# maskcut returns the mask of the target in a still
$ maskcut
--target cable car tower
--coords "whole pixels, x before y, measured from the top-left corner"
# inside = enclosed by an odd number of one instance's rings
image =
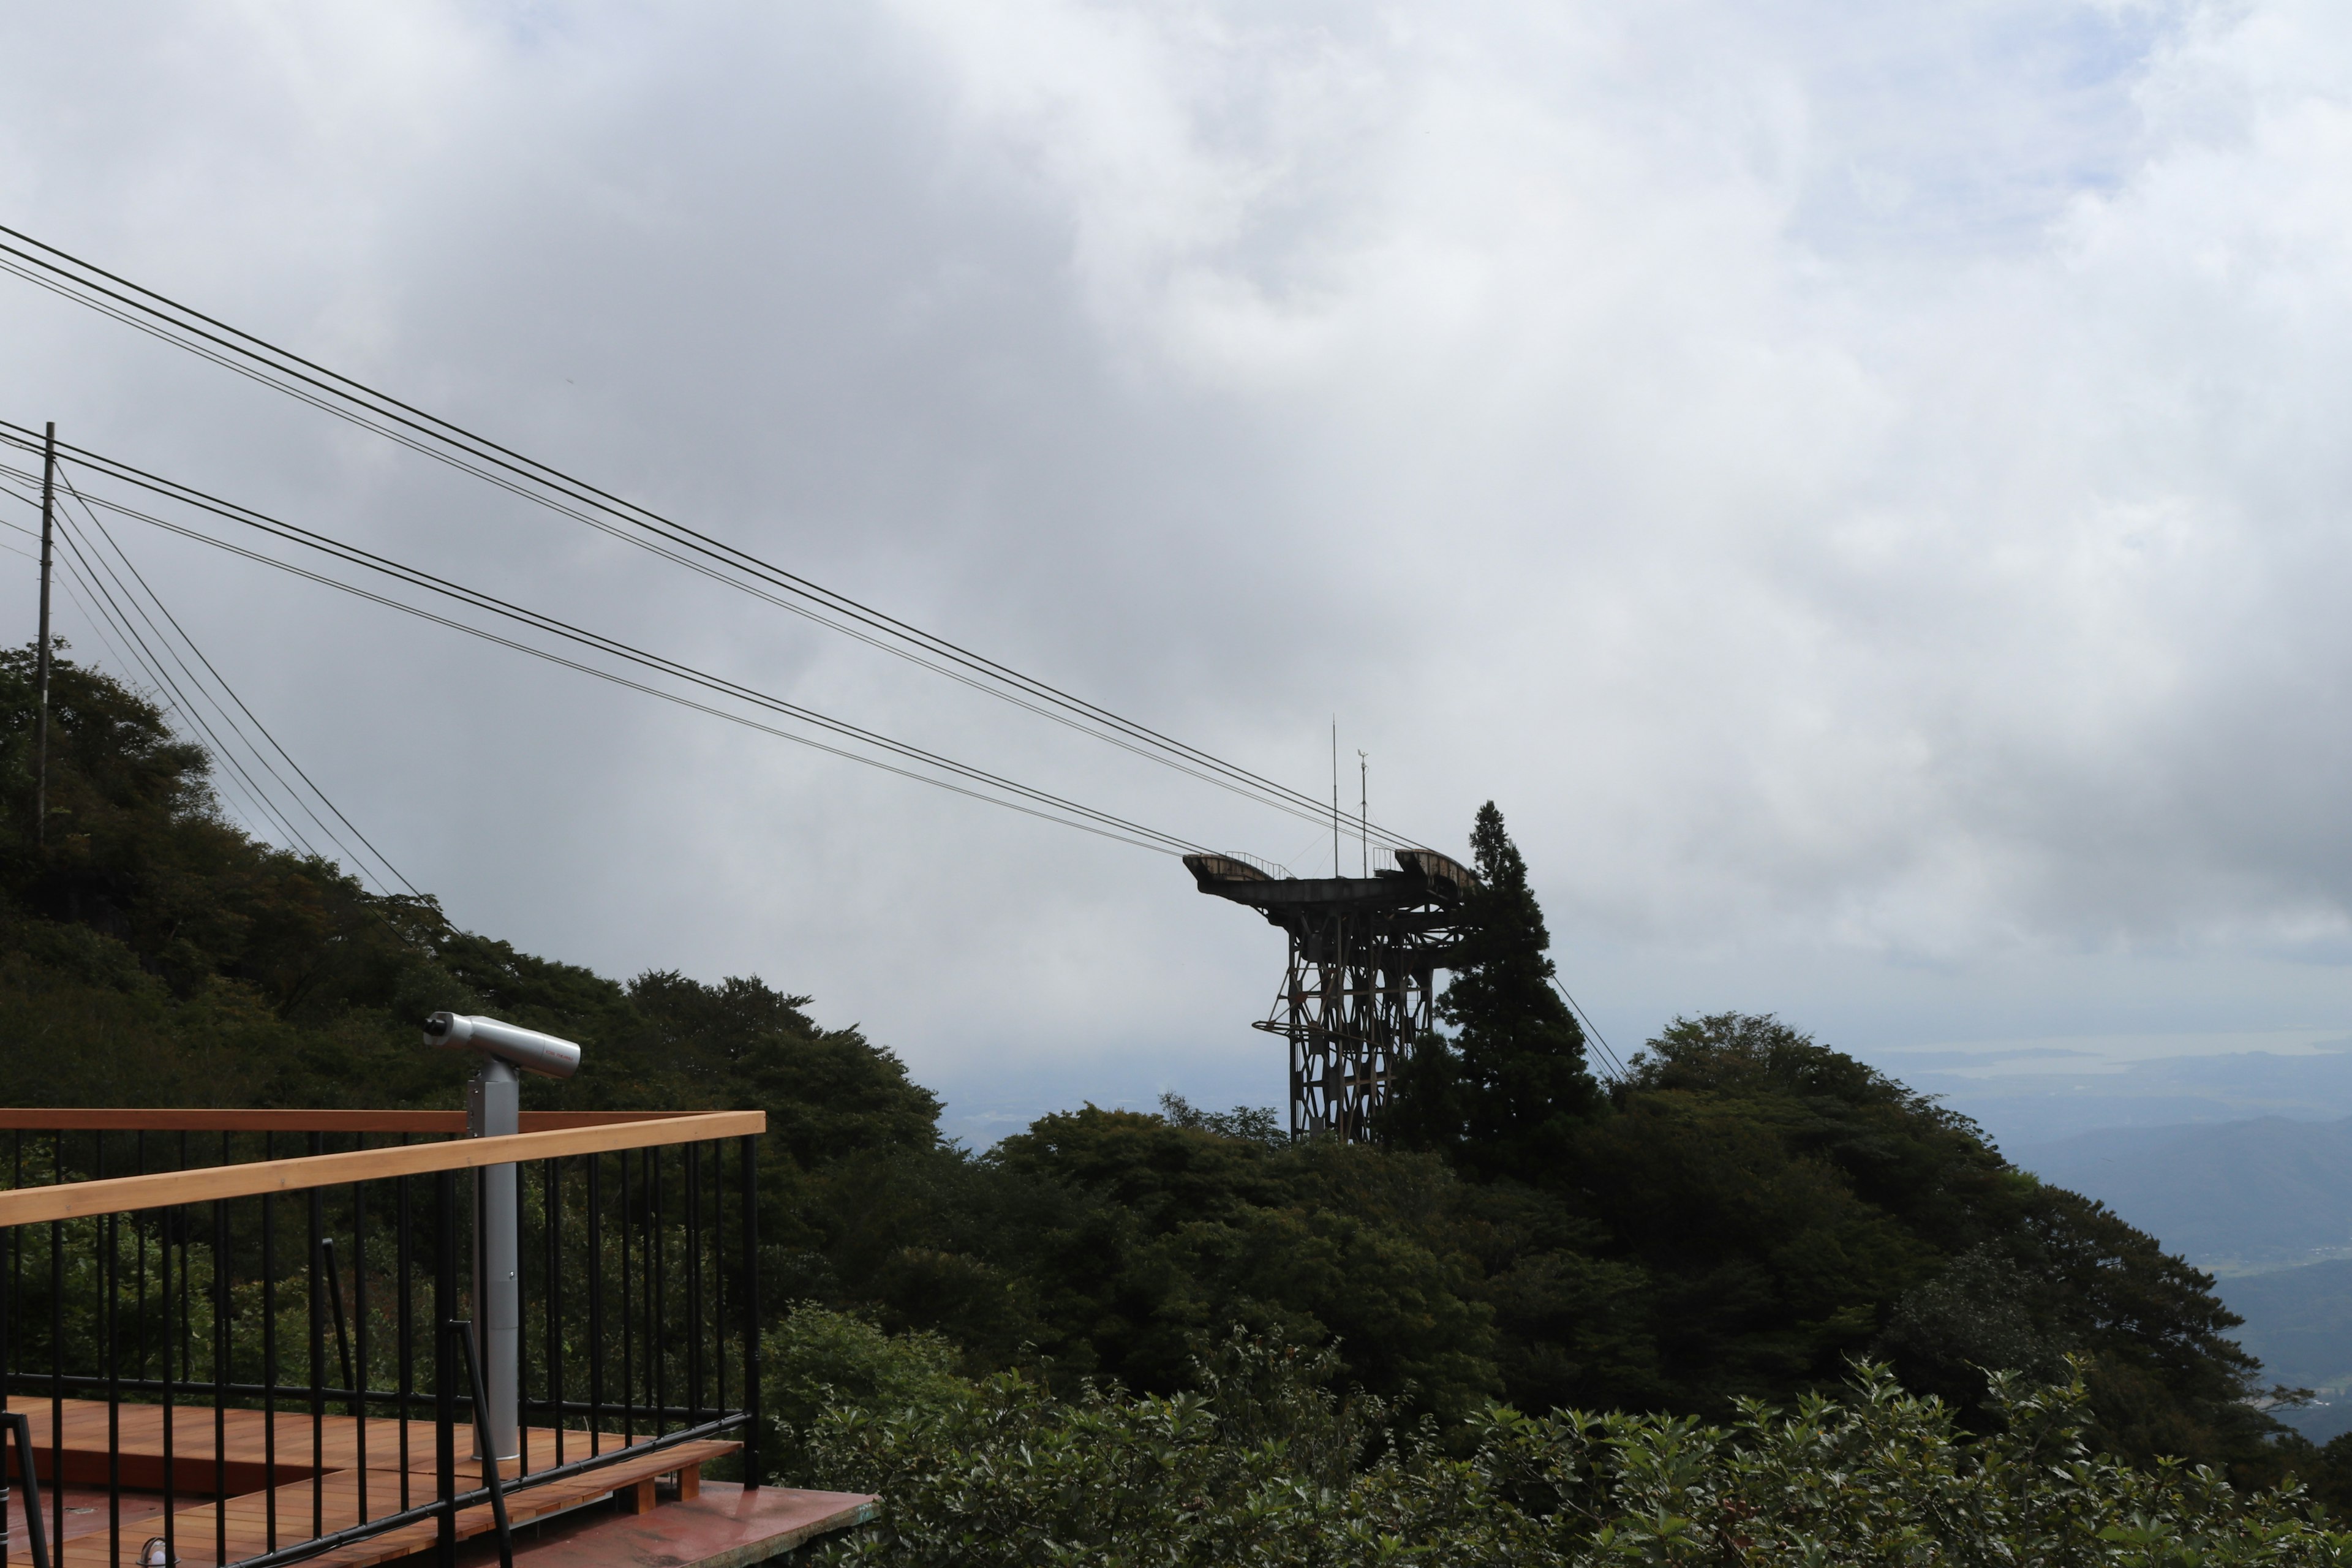
[[[1450,966],[1466,894],[1479,885],[1473,872],[1445,856],[1424,849],[1398,849],[1368,878],[1282,878],[1241,856],[1197,854],[1183,857],[1200,891],[1251,907],[1288,935],[1287,974],[1269,1016],[1252,1026],[1288,1038],[1290,1070],[1290,1128],[1294,1137],[1328,1132],[1353,1142],[1370,1141],[1394,1071],[1433,1027],[1433,971]]]

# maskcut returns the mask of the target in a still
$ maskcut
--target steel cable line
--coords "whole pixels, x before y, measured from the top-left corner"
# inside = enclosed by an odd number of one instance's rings
[[[1625,1065],[1608,1044],[1597,1026],[1555,973],[1550,978],[1551,984],[1579,1017],[1612,1068],[1611,1076],[1622,1082],[1628,1076]]]
[[[171,667],[154,650],[159,644],[188,683],[207,700],[226,727],[228,719],[147,611],[94,545],[79,540],[79,531],[62,512],[57,518],[57,535],[84,565],[86,580],[90,581],[123,623],[127,634],[145,653],[159,678],[176,699],[182,714],[201,731],[217,756],[234,771],[257,805],[287,834],[289,841],[313,858],[328,859],[250,772],[172,674]],[[120,601],[95,574],[101,570],[121,594]],[[133,612],[154,637],[151,645],[131,619]],[[231,726],[230,732],[241,741],[247,739]]]
[[[90,524],[122,563],[173,631],[238,710],[334,817],[411,896],[422,897],[420,890],[387,859],[288,752],[193,640],[97,516],[89,502],[73,486],[67,466],[59,464],[57,478],[70,497],[80,505]],[[300,793],[292,788],[247,737],[247,747],[278,784],[355,867],[363,863],[331,825],[320,819]],[[234,717],[223,711],[223,721],[242,732]],[[378,885],[389,893],[390,886],[378,877]]]
[[[466,624],[226,542],[100,496],[87,498],[101,508],[507,647],[787,740],[972,798],[1171,855],[1202,847],[1184,839],[854,726],[741,685],[327,538],[135,470],[116,473],[110,460],[79,448],[85,469],[128,481],[277,537],[656,671],[989,786],[1007,790],[1055,809],[1042,810],[814,740]],[[0,427],[0,438],[22,447],[23,440],[9,434]],[[0,470],[24,478],[27,471],[0,467]],[[1065,811],[1093,820],[1085,822],[1057,814]]]
[[[211,744],[219,760],[234,772],[235,779],[222,778],[223,785],[240,785],[256,819],[275,821],[289,841],[312,857],[325,859],[246,768],[236,754],[223,743],[220,737],[177,681],[173,679],[169,668],[145,637],[142,637],[125,603],[144,621],[156,640],[170,655],[190,684],[204,696],[229,730],[262,766],[280,790],[300,805],[300,798],[268,763],[267,760],[189,668],[172,643],[105,558],[92,543],[84,552],[85,542],[61,510],[56,518],[58,537],[66,546],[70,555],[60,555],[57,561],[70,574],[91,589],[107,612],[107,617],[136,651],[136,658],[126,658],[119,647],[114,649],[117,658],[143,673],[160,697],[168,693],[167,712],[177,712],[184,722],[195,726]],[[92,564],[93,559],[121,591],[120,601],[95,574]],[[340,840],[334,840],[338,848],[363,873],[367,869]],[[190,641],[189,647],[202,661],[202,652]],[[169,617],[169,613],[158,599],[155,606]],[[19,495],[30,504],[37,504],[31,497]],[[85,615],[89,615],[89,606],[83,606]],[[310,813],[316,823],[316,813]],[[125,556],[124,566],[131,564]],[[99,617],[91,616],[94,625]]]
[[[104,607],[109,619],[135,651],[134,662],[159,692],[168,692],[183,719],[194,726],[211,745],[215,754],[232,770],[258,816],[275,822],[291,843],[299,846],[304,853],[323,859],[246,773],[235,753],[223,745],[203,715],[172,679],[168,668],[140,636],[136,626],[110,591],[81,548],[69,520],[60,515],[56,520],[55,536],[81,565],[81,578]]]
[[[73,584],[80,581],[68,562],[53,557],[57,585],[81,613],[86,626],[113,657],[118,668],[129,670],[131,663],[114,644],[100,619],[73,590]],[[0,519],[0,525],[38,541],[38,531]],[[0,547],[38,564],[38,553],[10,546]],[[26,502],[37,510],[37,496],[26,496],[13,487],[5,492]]]
[[[73,447],[84,467],[292,542],[535,627],[904,756],[1159,840],[1179,852],[1203,847],[1192,842],[936,754],[606,637],[277,519],[83,448]],[[0,440],[33,451],[31,432],[0,419]],[[168,523],[103,500],[109,510],[184,531]],[[208,536],[189,531],[189,536],[209,542]],[[9,469],[22,478],[26,470]]]
[[[1157,839],[1172,853],[1202,848],[1190,841],[872,731],[698,668],[312,531],[84,451],[85,466],[343,561],[684,680],[989,786],[1009,790],[1057,809],[1077,813],[1122,830]],[[109,501],[108,509],[149,521],[162,521]],[[181,529],[195,539],[206,536]]]
[[[950,784],[834,747],[818,742],[712,708],[708,705],[681,698],[639,682],[614,676],[611,674],[547,652],[422,610],[380,595],[376,595],[319,574],[311,573],[252,551],[247,551],[193,530],[137,511],[100,497],[97,504],[120,514],[157,526],[188,538],[220,548],[250,560],[276,567],[327,586],[334,587],[371,601],[484,639],[616,684],[717,717],[722,718],[782,739],[790,740],[840,757],[875,766],[896,774],[950,790],[960,795],[1021,812],[1026,815],[1076,827],[1139,847],[1158,849],[1164,853],[1171,852],[1162,844],[1147,843],[1080,822],[1075,822],[979,792]],[[417,586],[424,586],[466,603],[469,603],[548,630],[554,630],[575,640],[604,647],[608,651],[622,651],[627,647],[593,633],[585,633],[551,619],[518,607],[444,581],[368,552],[310,532],[229,502],[223,501],[172,481],[159,479],[127,468],[121,473],[110,473],[109,477],[126,479],[153,491],[190,501],[219,515],[257,527],[279,538],[304,544],[354,564],[362,564]],[[698,684],[726,689],[749,700],[758,700],[764,706],[772,706],[798,717],[807,717],[834,728],[853,731],[857,737],[896,748],[899,744],[858,730],[852,726],[838,726],[818,715],[773,700],[763,700],[765,696],[717,677],[704,677],[702,673],[655,656],[639,654],[635,650],[628,650],[623,654],[636,662],[649,664],[656,668],[667,667],[667,672],[681,675],[695,679]],[[1610,1076],[1622,1081],[1627,1075],[1627,1069],[1590,1016],[1555,974],[1551,978],[1552,984],[1574,1013],[1582,1022],[1609,1068]],[[92,524],[115,550],[121,554],[121,547],[104,529],[102,524],[90,510],[91,501],[72,486],[69,479],[64,482],[68,492],[83,508]],[[29,432],[26,432],[24,437],[13,437],[8,432],[23,429],[0,420],[0,440],[6,440],[11,444],[29,448]],[[359,831],[312,783],[311,787],[328,805],[331,810],[359,836]],[[24,482],[31,482],[36,477],[26,471],[0,466],[0,472]],[[82,456],[105,465],[98,470],[104,473],[118,465],[95,454],[82,452]],[[185,633],[158,598],[155,604],[184,640]],[[377,858],[415,894],[415,889],[377,851]],[[125,554],[122,561],[152,598],[152,590],[138,574],[135,567]],[[302,771],[275,741],[274,737],[269,737],[270,743],[299,774]],[[1150,829],[1141,829],[1138,831],[1151,833],[1152,837],[1187,847],[1184,842]],[[961,770],[961,766],[942,758],[933,759],[931,754],[918,752],[923,759],[935,761],[939,764]],[[222,680],[221,684],[249,719],[253,717],[240,699]],[[1090,816],[1103,816],[1072,803],[1060,802],[1059,797],[1047,797],[1074,809],[1085,811]],[[188,645],[209,671],[214,668],[192,641]],[[991,780],[1032,794],[1026,788],[1005,781],[995,780],[994,775],[983,775]],[[195,714],[182,698],[181,707],[201,724],[201,715]],[[1110,818],[1121,826],[1136,826],[1124,823],[1122,819]],[[126,635],[136,640],[135,631],[128,631]],[[278,778],[281,788],[288,788],[281,778]],[[310,783],[307,773],[302,773],[304,783]],[[261,728],[258,719],[254,719],[256,728]],[[213,670],[215,680],[219,679],[216,670]],[[267,769],[266,759],[259,759]],[[262,732],[268,737],[268,731],[264,727]],[[368,847],[373,853],[373,846],[369,843]],[[324,823],[320,823],[321,829],[326,830]],[[274,770],[270,770],[273,778],[277,778]],[[317,821],[316,814],[312,813],[312,820]],[[366,842],[363,835],[360,835],[362,842]],[[226,721],[228,716],[224,712],[223,717]],[[291,824],[286,825],[292,833]],[[144,652],[144,643],[139,645]],[[346,856],[351,852],[344,847]],[[253,787],[247,777],[248,787]],[[246,743],[251,749],[249,739]],[[169,685],[167,677],[163,684]],[[914,751],[911,747],[902,751]],[[192,683],[194,677],[190,673]]]
[[[1319,799],[1249,771],[782,568],[752,553],[509,448],[14,229],[0,226],[0,232],[34,250],[0,242],[0,269],[567,516],[771,603],[1115,745],[1263,802],[1320,807]],[[1389,847],[1420,847],[1417,840],[1367,823],[1361,826]],[[820,615],[761,590],[762,583],[831,613]]]

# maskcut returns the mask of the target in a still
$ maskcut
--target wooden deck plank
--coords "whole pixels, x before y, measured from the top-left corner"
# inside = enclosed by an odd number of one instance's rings
[[[357,1464],[357,1421],[350,1416],[326,1415],[318,1435],[327,1468],[310,1468],[311,1422],[307,1412],[221,1412],[227,1439],[223,1468],[233,1495],[181,1508],[173,1514],[172,1530],[181,1558],[191,1566],[214,1562],[224,1521],[231,1562],[269,1550],[273,1502],[278,1547],[313,1539],[313,1512],[329,1533],[360,1524],[362,1472],[368,1520],[402,1512],[401,1485],[406,1479],[411,1506],[429,1500],[434,1488],[434,1426],[411,1422],[411,1464],[405,1474],[397,1468],[397,1422],[369,1421],[370,1461],[363,1473]],[[508,1498],[510,1521],[527,1522],[652,1484],[654,1478],[689,1471],[740,1448],[738,1441],[707,1440],[654,1447],[648,1438],[627,1444],[619,1435],[565,1429],[565,1461],[587,1458],[592,1436],[617,1458],[587,1472],[523,1489]],[[163,1406],[124,1405],[115,1410],[116,1461],[126,1487],[158,1482],[165,1418]],[[171,1413],[175,1475],[184,1496],[202,1495],[194,1479],[211,1480],[215,1411],[205,1406],[175,1406]],[[63,1408],[68,1479],[92,1469],[102,1485],[107,1468],[108,1407],[100,1402],[74,1400]],[[366,1568],[432,1545],[438,1527],[427,1521],[319,1556],[320,1568]],[[163,1532],[159,1518],[122,1542],[122,1563],[111,1563],[104,1536],[69,1539],[61,1568],[126,1568],[146,1535]],[[52,1458],[50,1403],[16,1402],[34,1421],[37,1468],[46,1473]],[[457,1531],[463,1540],[495,1529],[493,1513],[485,1503],[461,1512]],[[530,1428],[530,1447],[535,1471],[555,1466],[552,1428]],[[285,1479],[272,1489],[260,1478],[267,1437],[274,1426]],[[482,1467],[469,1458],[456,1465],[458,1486],[478,1487]]]
[[[262,1411],[235,1408],[221,1412],[224,1440],[219,1451],[231,1468],[230,1484],[255,1490],[266,1485],[271,1428],[275,1428],[277,1473],[281,1480],[305,1479],[312,1471],[312,1423],[308,1411],[278,1410],[270,1421]],[[331,1413],[320,1422],[320,1447],[323,1468],[400,1468],[400,1421],[371,1416],[365,1424],[366,1452],[362,1456],[358,1418]],[[179,1486],[192,1491],[210,1489],[209,1470],[215,1453],[215,1413],[210,1405],[174,1405],[171,1435]],[[96,1401],[65,1401],[65,1443],[70,1479],[90,1474],[102,1483],[109,1439],[105,1404]],[[148,1489],[160,1488],[163,1423],[161,1405],[124,1404],[112,1447],[125,1460],[154,1462],[134,1466]],[[631,1444],[619,1434],[565,1428],[562,1461],[649,1441],[641,1436]],[[27,1415],[42,1475],[47,1475],[47,1455],[53,1447],[49,1404],[17,1400],[11,1406]],[[435,1425],[427,1421],[409,1421],[407,1468],[430,1472],[436,1464]],[[526,1433],[531,1473],[557,1464],[554,1429],[532,1426]],[[460,1473],[478,1477],[469,1433],[460,1436]],[[522,1473],[510,1464],[507,1474]]]

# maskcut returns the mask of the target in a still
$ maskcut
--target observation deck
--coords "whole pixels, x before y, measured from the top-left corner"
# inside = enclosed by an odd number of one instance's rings
[[[872,1498],[761,1485],[756,1162],[764,1113],[530,1113],[513,1136],[466,1138],[463,1112],[0,1110],[0,1563],[116,1568],[140,1563],[358,1568],[395,1561],[739,1566],[871,1518]],[[458,1268],[482,1216],[458,1195],[459,1173],[504,1163],[517,1166],[523,1345],[520,1452],[489,1466],[473,1325]]]

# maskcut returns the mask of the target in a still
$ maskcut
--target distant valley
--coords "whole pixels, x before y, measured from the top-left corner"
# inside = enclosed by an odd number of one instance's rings
[[[2268,1379],[2318,1390],[2325,1403],[2289,1414],[2290,1422],[2317,1441],[2352,1429],[2352,1119],[2307,1122],[2269,1116],[2186,1126],[2108,1128],[2008,1152],[2017,1163],[2053,1183],[2095,1197],[2196,1264],[2221,1276],[2220,1295],[2247,1321],[2238,1338],[2263,1362]]]

